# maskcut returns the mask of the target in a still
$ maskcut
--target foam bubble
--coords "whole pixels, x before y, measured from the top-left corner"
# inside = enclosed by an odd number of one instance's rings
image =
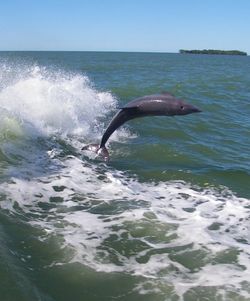
[[[143,280],[134,288],[142,294],[172,292],[181,298],[199,288],[207,289],[216,288],[218,292],[232,292],[250,299],[249,287],[250,271],[250,234],[249,223],[250,215],[249,200],[238,197],[225,188],[217,189],[195,187],[183,181],[153,182],[142,183],[134,176],[125,174],[105,165],[84,161],[75,154],[65,155],[64,148],[57,139],[51,139],[54,135],[79,150],[83,141],[91,141],[100,138],[103,128],[103,121],[116,106],[116,100],[110,93],[95,91],[87,77],[79,74],[65,74],[57,70],[53,71],[35,66],[25,69],[21,75],[5,76],[0,92],[0,127],[3,134],[2,141],[8,141],[10,136],[21,137],[25,136],[32,140],[18,149],[18,158],[25,158],[16,165],[10,166],[5,175],[9,180],[0,183],[1,195],[0,206],[18,219],[24,217],[25,222],[42,230],[42,234],[37,239],[48,242],[52,236],[60,238],[62,250],[69,252],[67,259],[58,257],[51,265],[59,265],[78,262],[97,271],[127,273]],[[119,131],[111,138],[121,140],[123,135],[128,135],[127,131]],[[34,142],[33,136],[37,137],[42,136],[43,140]],[[9,74],[12,70],[3,69]]]
[[[27,180],[13,177],[11,183],[1,184],[1,190],[6,194],[6,201],[1,202],[2,207],[15,213],[15,201],[26,215],[32,212],[32,218],[28,223],[45,230],[45,234],[40,239],[45,240],[54,234],[63,239],[62,248],[70,249],[71,254],[69,262],[77,262],[102,272],[122,272],[145,278],[145,285],[137,288],[142,294],[147,292],[146,283],[148,283],[151,293],[162,289],[163,283],[173,288],[176,294],[182,297],[191,290],[201,287],[208,288],[216,287],[220,290],[238,292],[242,290],[242,283],[249,283],[250,271],[249,200],[238,197],[226,189],[200,189],[184,182],[141,183],[135,178],[109,168],[96,165],[91,165],[75,157],[70,156],[62,163],[60,168],[54,173]],[[65,264],[59,258],[54,264]],[[149,282],[154,278],[154,286]]]
[[[80,135],[86,138],[94,132],[98,132],[99,123],[100,119],[105,117],[111,111],[115,109],[116,104],[116,100],[109,92],[98,92],[94,89],[86,76],[77,74],[64,74],[57,70],[48,72],[45,68],[41,68],[34,66],[24,73],[23,77],[19,78],[2,88],[0,92],[0,97],[1,109],[9,112],[24,123],[33,126],[34,130],[42,135],[61,134],[65,136],[70,135]]]

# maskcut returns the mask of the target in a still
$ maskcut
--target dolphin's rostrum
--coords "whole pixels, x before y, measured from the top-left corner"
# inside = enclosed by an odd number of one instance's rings
[[[202,111],[192,105],[186,103],[182,100],[175,97],[171,94],[167,92],[164,93],[144,96],[131,101],[124,106],[120,108],[119,112],[114,116],[106,130],[103,135],[100,145],[96,144],[90,144],[82,148],[82,150],[90,150],[95,152],[99,155],[103,157],[105,161],[109,161],[109,155],[108,151],[105,146],[107,141],[114,131],[122,125],[129,120],[140,117],[153,116],[164,116],[185,115]]]

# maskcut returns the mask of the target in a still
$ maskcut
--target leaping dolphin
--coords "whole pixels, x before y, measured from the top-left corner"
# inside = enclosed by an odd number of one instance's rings
[[[185,103],[182,99],[178,99],[168,92],[164,92],[164,93],[152,95],[148,95],[135,99],[123,106],[113,118],[110,123],[103,135],[100,145],[98,144],[90,144],[83,147],[82,150],[90,150],[95,152],[99,155],[103,157],[105,161],[109,161],[109,154],[107,149],[105,145],[107,141],[114,131],[122,125],[129,120],[140,117],[153,116],[164,116],[185,115],[202,111],[192,105]]]

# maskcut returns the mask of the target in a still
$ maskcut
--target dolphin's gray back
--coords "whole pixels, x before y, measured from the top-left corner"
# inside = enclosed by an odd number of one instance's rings
[[[147,103],[152,103],[152,104],[158,101],[161,102],[172,102],[176,100],[176,98],[171,94],[166,92],[161,94],[148,95],[135,99],[131,101],[125,105],[121,107],[121,109],[128,108],[139,107],[144,105]]]
[[[151,95],[144,96],[133,100],[122,107],[120,107],[120,111],[114,116],[104,134],[101,141],[100,147],[103,147],[113,132],[119,127],[127,121],[135,118],[153,115],[166,115],[166,103],[171,103],[177,99],[174,96],[166,92],[166,93]]]
[[[133,100],[120,108],[120,109],[117,113],[113,118],[110,123],[103,135],[100,145],[94,144],[87,145],[82,149],[95,150],[97,154],[99,154],[106,160],[108,160],[109,156],[108,152],[105,146],[106,143],[113,132],[127,121],[135,118],[149,116],[161,116],[163,115],[168,116],[181,115],[185,115],[197,112],[201,112],[198,108],[186,103],[180,99],[176,98],[171,94],[167,92],[163,92],[165,93],[144,96]]]
[[[120,108],[125,110],[128,109],[132,109],[137,110],[138,117],[144,116],[147,115],[165,115],[166,113],[166,104],[170,104],[169,105],[177,100],[172,94],[168,93],[163,93],[161,94],[149,95],[138,98],[133,100],[122,107]]]

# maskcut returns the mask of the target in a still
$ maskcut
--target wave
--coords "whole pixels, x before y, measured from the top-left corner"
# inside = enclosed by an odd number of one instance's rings
[[[79,263],[96,271],[110,273],[118,272],[143,277],[144,281],[136,288],[141,292],[154,279],[154,289],[158,290],[163,284],[172,286],[176,294],[182,297],[191,290],[202,287],[206,290],[212,287],[236,292],[242,289],[242,283],[249,281],[250,274],[249,257],[249,200],[237,197],[227,189],[218,190],[210,188],[204,189],[179,181],[141,183],[137,179],[107,167],[92,165],[70,155],[60,164],[64,167],[52,174],[28,179],[12,177],[11,183],[1,184],[1,190],[6,199],[1,202],[1,207],[12,214],[25,217],[29,224],[43,231],[38,239],[48,243],[52,237],[60,239],[60,248],[68,254],[67,259],[59,258],[47,264],[59,266],[70,263]]]
[[[115,98],[108,92],[98,92],[92,86],[87,76],[76,74],[66,74],[59,70],[49,70],[35,65],[22,70],[23,76],[7,81],[0,91],[0,102],[1,132],[5,131],[16,132],[20,131],[16,125],[12,126],[14,123],[18,123],[19,127],[30,134],[31,132],[36,135],[47,135],[60,134],[65,136],[70,135],[77,135],[85,138],[97,133],[100,128],[100,120],[106,116],[111,111],[115,109],[117,102]]]
[[[55,148],[61,147],[56,141],[67,147],[67,144],[79,151],[83,145],[87,143],[100,141],[102,135],[108,120],[114,113],[117,107],[117,99],[109,92],[101,92],[96,90],[86,75],[75,73],[66,72],[56,68],[52,68],[42,67],[35,64],[31,65],[20,64],[14,65],[0,63],[1,66],[0,71],[1,84],[0,95],[0,133],[1,151],[9,160],[14,158],[17,161],[32,156],[31,153],[39,153],[46,160],[48,159],[47,152]],[[110,141],[120,141],[132,135],[126,130],[122,128],[115,132]],[[41,144],[40,138],[46,141]],[[85,154],[90,157],[93,154]]]
[[[213,287],[226,301],[227,294],[234,293],[250,297],[250,292],[246,288],[250,280],[249,249],[249,200],[238,197],[226,188],[201,188],[184,181],[142,182],[134,175],[121,172],[113,167],[85,159],[75,151],[83,142],[100,139],[107,117],[116,109],[117,101],[110,93],[97,91],[91,84],[87,76],[62,72],[33,65],[11,69],[2,68],[2,82],[0,92],[0,141],[6,144],[7,150],[10,142],[17,147],[18,141],[24,141],[15,156],[25,158],[24,163],[12,164],[6,173],[7,180],[1,182],[0,206],[3,212],[14,217],[20,224],[25,223],[40,231],[36,239],[49,245],[51,240],[59,240],[60,244],[51,246],[58,255],[58,249],[67,255],[45,259],[47,267],[78,263],[98,272],[129,274],[142,279],[135,289],[141,294],[159,292],[163,294],[168,286],[177,297],[183,298],[201,287],[206,293]],[[25,261],[27,265],[32,265],[32,255],[27,247]],[[111,138],[119,140],[122,135],[129,136],[121,130]],[[6,151],[0,151],[1,158],[6,156]],[[42,248],[35,252],[43,252]]]

